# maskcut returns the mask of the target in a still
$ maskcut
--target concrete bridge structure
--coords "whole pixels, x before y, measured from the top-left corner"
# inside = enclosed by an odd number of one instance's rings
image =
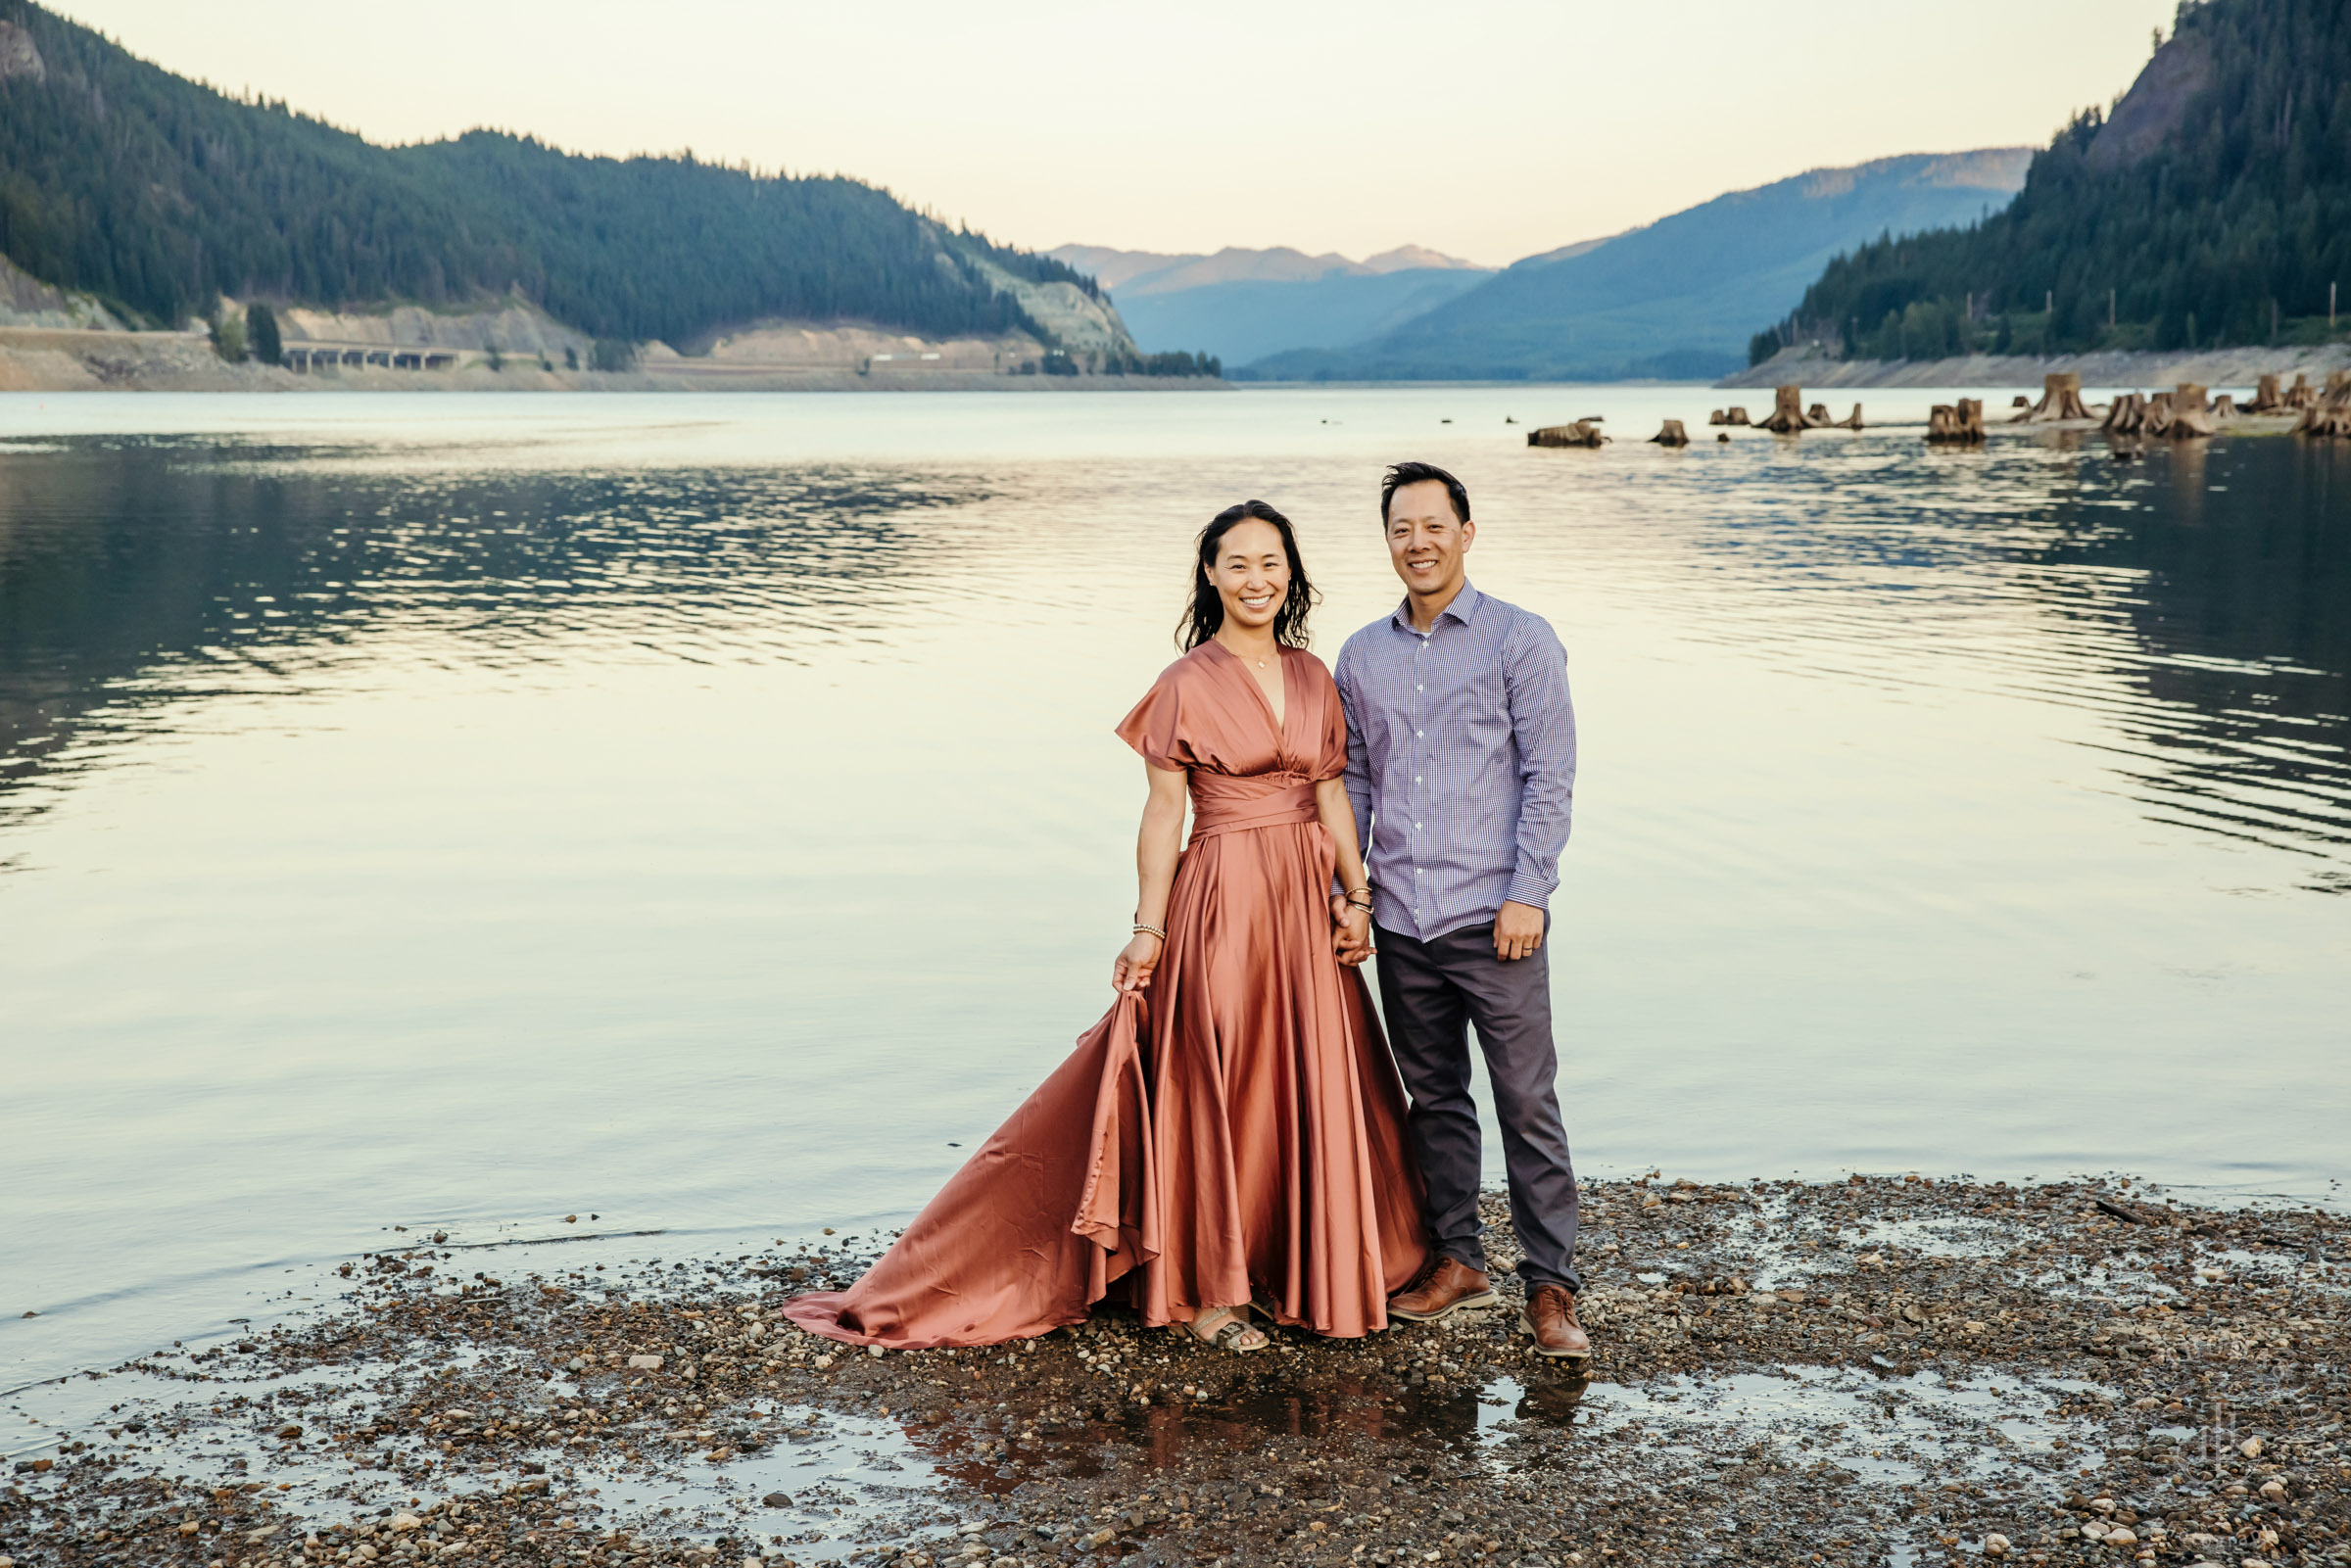
[[[456,350],[378,345],[344,345],[300,342],[284,344],[282,352],[284,366],[299,373],[337,366],[372,366],[402,370],[444,370],[457,368],[461,354]]]

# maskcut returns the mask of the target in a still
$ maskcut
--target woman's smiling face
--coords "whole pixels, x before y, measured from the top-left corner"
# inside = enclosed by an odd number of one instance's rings
[[[1210,582],[1221,597],[1227,624],[1254,632],[1271,628],[1286,599],[1291,580],[1289,563],[1280,533],[1271,524],[1256,518],[1245,518],[1226,531],[1218,543],[1214,562],[1207,568]]]

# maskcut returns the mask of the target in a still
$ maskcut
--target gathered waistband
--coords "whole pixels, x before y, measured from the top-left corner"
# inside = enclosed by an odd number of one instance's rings
[[[1191,777],[1192,840],[1230,832],[1286,824],[1308,824],[1318,820],[1315,783],[1294,774],[1271,774],[1239,778],[1194,771]]]

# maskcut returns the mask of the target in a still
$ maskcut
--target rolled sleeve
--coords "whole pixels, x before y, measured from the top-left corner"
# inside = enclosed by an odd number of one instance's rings
[[[1509,900],[1543,909],[1559,883],[1559,862],[1570,835],[1578,746],[1563,645],[1546,622],[1529,615],[1516,627],[1506,650],[1505,678],[1519,764],[1520,793],[1515,861]]]

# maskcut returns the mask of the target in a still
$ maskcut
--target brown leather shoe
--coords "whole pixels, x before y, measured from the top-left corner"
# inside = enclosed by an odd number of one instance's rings
[[[1441,1258],[1415,1284],[1389,1300],[1388,1310],[1392,1316],[1415,1322],[1438,1321],[1461,1309],[1492,1307],[1500,1302],[1486,1273],[1450,1258]]]
[[[1522,1325],[1534,1336],[1536,1353],[1547,1357],[1588,1362],[1593,1352],[1590,1340],[1577,1318],[1574,1294],[1558,1284],[1545,1284],[1533,1288],[1521,1316]]]

